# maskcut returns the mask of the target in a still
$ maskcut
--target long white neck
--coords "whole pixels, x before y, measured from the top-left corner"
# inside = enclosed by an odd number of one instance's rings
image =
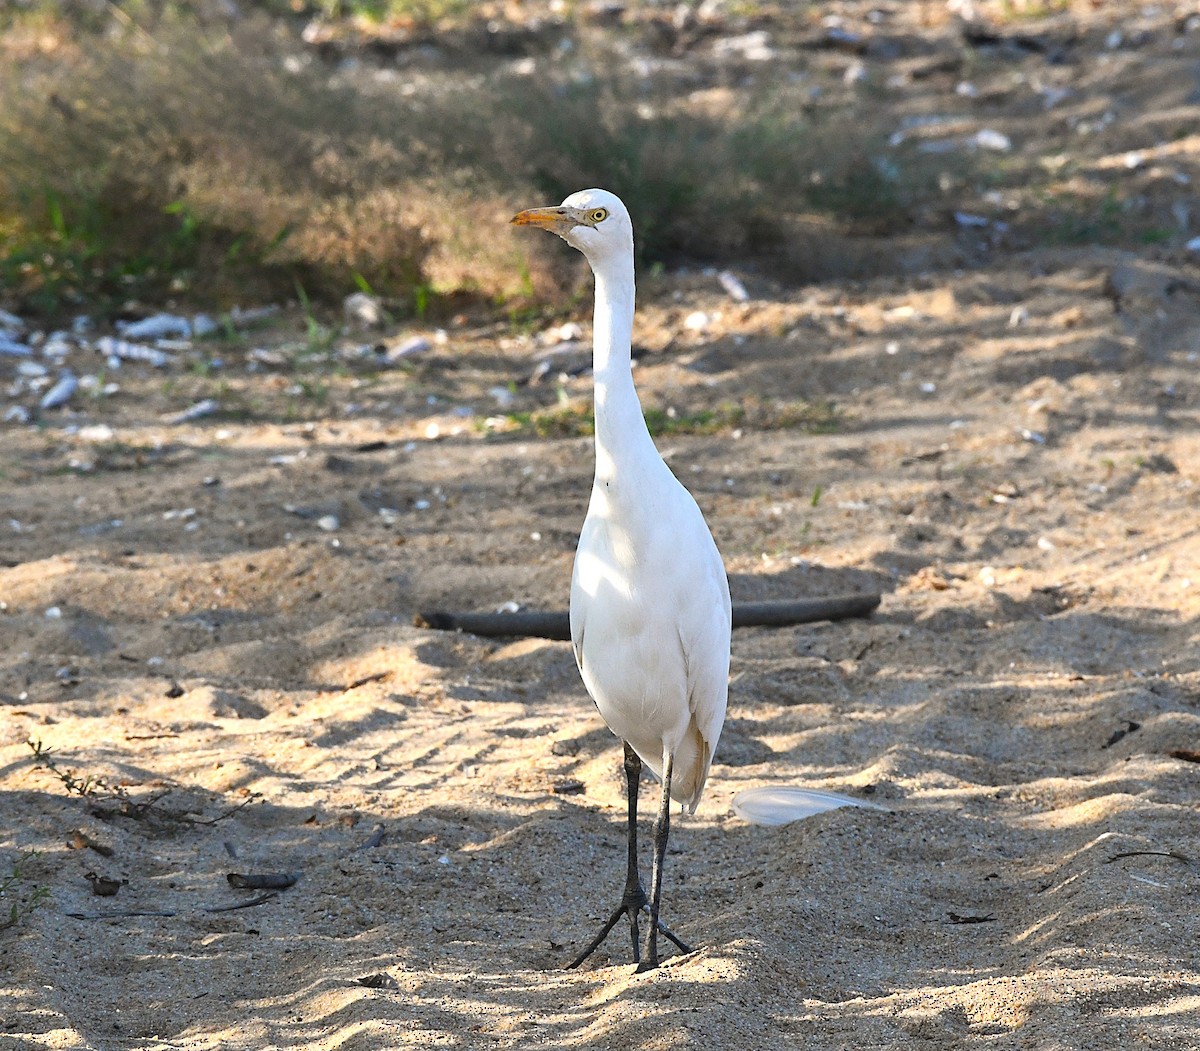
[[[594,341],[593,369],[594,373],[596,473],[598,479],[613,477],[620,466],[628,467],[659,458],[647,428],[632,378],[631,345],[635,292],[633,261],[631,252],[593,265],[595,280]]]

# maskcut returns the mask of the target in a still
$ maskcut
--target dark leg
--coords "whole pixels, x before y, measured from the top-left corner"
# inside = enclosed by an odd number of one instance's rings
[[[632,939],[634,964],[640,964],[641,956],[639,914],[648,908],[649,902],[640,879],[637,855],[637,815],[638,793],[642,764],[640,758],[626,742],[624,748],[624,766],[626,775],[628,808],[627,861],[627,877],[622,899],[599,932],[579,954],[567,966],[569,970],[577,967],[587,959],[604,940],[623,915],[629,919]],[[691,952],[690,948],[657,919],[657,911],[653,911],[652,930],[660,931],[683,952]],[[659,873],[659,884],[661,884],[661,868],[660,853],[657,848],[658,834],[656,825],[655,871]],[[664,833],[662,850],[665,854],[666,839]]]
[[[627,877],[620,910],[628,916],[630,924],[634,964],[640,961],[639,912],[646,907],[647,898],[640,879],[637,851],[637,813],[642,761],[636,753],[627,743],[623,743],[624,751],[624,766],[626,775],[628,827],[627,836]]]
[[[659,813],[654,827],[653,856],[650,903],[650,921],[646,936],[646,945],[643,959],[639,961],[635,958],[638,973],[658,967],[657,935],[661,926],[659,916],[661,899],[663,867],[669,834],[671,797],[670,791],[673,768],[673,756],[669,752],[665,758],[662,785],[662,794]]]
[[[580,954],[567,965],[569,969],[579,966],[603,941],[622,915],[628,916],[632,933],[634,962],[640,961],[639,913],[647,905],[647,899],[640,880],[637,855],[637,816],[638,794],[642,765],[641,759],[628,744],[624,742],[624,767],[626,776],[628,809],[627,856],[627,878],[622,900],[595,938],[588,944]]]

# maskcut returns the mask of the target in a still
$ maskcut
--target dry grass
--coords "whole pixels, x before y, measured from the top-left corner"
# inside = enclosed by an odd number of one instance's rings
[[[170,293],[208,302],[291,294],[297,283],[316,299],[334,299],[364,284],[388,297],[397,310],[416,309],[434,293],[467,291],[497,301],[553,295],[545,245],[507,236],[502,223],[517,206],[553,201],[579,186],[603,184],[625,197],[636,217],[643,262],[752,256],[768,260],[781,251],[788,220],[814,211],[875,232],[902,226],[912,205],[937,194],[935,171],[894,155],[886,166],[877,161],[883,131],[862,123],[851,137],[834,121],[821,122],[779,84],[732,97],[720,111],[690,106],[672,85],[629,73],[617,55],[592,53],[551,61],[533,77],[499,66],[390,80],[334,72],[278,35],[266,17],[243,18],[236,33],[159,13],[152,32],[124,22],[98,46],[70,47],[70,28],[43,15],[42,31],[57,59],[25,52],[0,75],[0,277],[23,303],[51,314],[86,296],[115,302]]]
[[[299,280],[327,293],[351,283],[354,273],[367,273],[379,284],[408,289],[420,281],[425,242],[395,189],[401,155],[355,127],[353,96],[319,85],[315,78],[289,74],[270,56],[257,56],[233,40],[208,41],[165,35],[152,40],[133,35],[120,47],[55,72],[45,92],[22,91],[15,72],[5,81],[0,212],[4,217],[10,282],[29,295],[63,299],[84,292],[115,296],[173,288],[207,296],[252,280],[270,291]]]

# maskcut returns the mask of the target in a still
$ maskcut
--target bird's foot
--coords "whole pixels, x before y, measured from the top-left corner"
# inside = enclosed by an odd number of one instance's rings
[[[652,943],[651,950],[643,961],[639,941],[639,919],[642,912],[649,913],[649,900],[642,886],[638,884],[627,887],[620,903],[614,910],[600,931],[582,951],[567,965],[568,970],[577,968],[595,951],[623,916],[628,917],[631,933],[636,974],[657,968],[659,962],[656,944]],[[657,932],[665,936],[685,954],[694,951],[660,920],[656,923]]]
[[[648,939],[649,946],[643,958],[635,960],[635,973],[644,973],[656,969],[660,961],[658,953],[656,940]],[[695,951],[670,930],[663,922],[659,919],[656,923],[656,930],[668,938],[685,955]]]

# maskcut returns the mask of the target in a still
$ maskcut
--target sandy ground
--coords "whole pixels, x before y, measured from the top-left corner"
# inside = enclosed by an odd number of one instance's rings
[[[699,949],[638,977],[616,936],[578,973],[561,968],[614,904],[623,874],[621,754],[581,687],[567,643],[440,634],[411,625],[418,609],[562,608],[592,470],[590,440],[488,432],[487,416],[587,398],[589,376],[507,390],[530,372],[531,337],[466,321],[401,368],[349,366],[317,392],[232,346],[219,373],[125,366],[119,392],[0,429],[0,878],[32,850],[2,902],[18,921],[0,933],[0,1049],[721,1048],[1200,1048],[1200,841],[1200,488],[1200,287],[1194,266],[1095,249],[1037,249],[973,268],[791,290],[751,280],[751,302],[732,304],[713,277],[672,275],[645,284],[636,375],[645,402],[683,415],[728,402],[745,408],[742,428],[659,437],[660,449],[703,507],[727,562],[735,601],[880,590],[883,604],[869,620],[735,633],[729,715],[699,814],[674,822],[664,918]],[[886,811],[841,809],[776,829],[747,825],[730,811],[737,790],[772,783],[839,789],[885,805]],[[817,432],[771,426],[802,402],[835,404],[834,424]],[[228,873],[295,873],[295,884],[248,908],[262,892],[231,888]],[[220,386],[223,412],[188,424],[163,419]],[[295,340],[302,321],[286,313],[259,342]],[[94,895],[88,872],[122,882],[115,897]],[[696,310],[709,316],[700,332],[682,324]]]

